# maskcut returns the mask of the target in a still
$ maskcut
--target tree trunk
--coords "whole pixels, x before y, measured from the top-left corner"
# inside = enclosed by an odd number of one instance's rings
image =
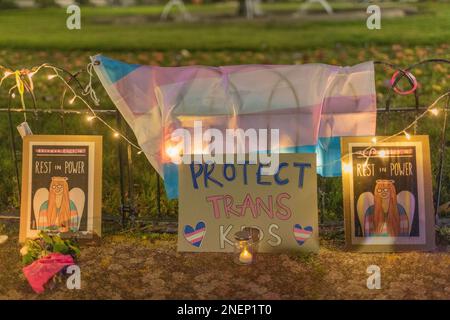
[[[247,16],[247,11],[246,0],[239,0],[238,13],[237,11],[238,15],[238,16],[242,16],[243,17]]]

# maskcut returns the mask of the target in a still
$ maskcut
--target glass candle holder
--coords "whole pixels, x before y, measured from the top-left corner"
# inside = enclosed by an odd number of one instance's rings
[[[235,233],[234,254],[234,262],[241,265],[248,265],[254,263],[256,256],[256,243],[253,241],[251,233],[246,230]]]

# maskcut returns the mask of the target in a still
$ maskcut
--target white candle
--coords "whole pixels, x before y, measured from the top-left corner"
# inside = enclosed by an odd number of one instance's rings
[[[240,253],[239,260],[240,262],[245,264],[249,264],[252,263],[252,258],[253,260],[252,254],[246,249],[245,249]]]

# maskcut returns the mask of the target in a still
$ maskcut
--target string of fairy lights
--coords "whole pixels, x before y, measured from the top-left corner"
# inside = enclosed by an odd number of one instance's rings
[[[26,93],[31,95],[34,104],[36,104],[34,89],[33,77],[40,72],[44,70],[51,72],[47,76],[47,80],[57,79],[61,81],[65,88],[64,92],[68,91],[72,96],[68,102],[71,105],[79,101],[87,108],[89,113],[86,117],[86,121],[90,122],[97,120],[112,132],[113,137],[122,139],[137,150],[137,154],[141,154],[143,150],[126,136],[112,126],[98,114],[85,97],[88,95],[95,105],[99,106],[99,101],[92,87],[93,69],[93,63],[88,64],[86,69],[89,76],[89,84],[83,88],[74,75],[65,70],[50,64],[46,63],[29,69],[13,70],[0,65],[0,72],[4,72],[0,82],[0,87],[9,78],[14,77],[13,85],[8,90],[8,94],[13,99],[19,94],[25,121],[26,121],[26,110],[25,97]],[[376,137],[371,138],[373,146],[389,140],[400,135],[404,135],[407,140],[411,139],[411,135],[408,131],[413,127],[417,125],[418,121],[430,114],[434,116],[438,116],[440,111],[437,105],[439,101],[446,97],[450,98],[450,91],[440,96],[410,123],[406,127],[399,131],[378,141]],[[331,165],[338,161],[343,163],[343,169],[345,173],[351,171],[351,164],[345,162],[346,158],[350,157],[353,153],[349,153],[344,155],[340,158],[321,165],[322,167]],[[81,89],[80,95],[70,82],[74,79]],[[401,72],[404,76],[412,75],[408,70],[407,74],[403,69]],[[70,75],[69,81],[64,77],[64,72]],[[166,151],[171,158],[173,155],[171,151]],[[393,79],[397,78],[398,70],[394,74]],[[392,84],[394,90],[398,79]],[[371,154],[367,155],[366,164],[370,158]],[[365,151],[371,148],[369,145]]]
[[[352,172],[352,164],[345,161],[353,155],[360,154],[364,154],[366,158],[364,165],[367,165],[368,161],[374,156],[366,152],[371,148],[375,146],[384,142],[387,142],[395,137],[402,135],[408,140],[411,140],[411,135],[408,131],[417,124],[419,120],[430,114],[433,116],[439,116],[440,112],[439,108],[436,106],[440,101],[446,97],[450,97],[450,91],[441,95],[420,114],[407,126],[403,129],[395,133],[380,140],[375,137],[374,136],[371,140],[372,145],[367,147],[362,151],[344,154],[340,159],[329,162],[321,166],[327,166],[339,161],[339,162],[343,161],[343,171],[348,173]],[[380,150],[380,157],[385,157],[386,155],[384,150]]]
[[[0,80],[0,87],[6,79],[14,76],[14,84],[9,88],[8,93],[12,99],[16,97],[16,91],[20,96],[22,111],[26,111],[25,97],[25,93],[29,93],[35,102],[33,78],[38,72],[44,70],[52,72],[47,75],[47,80],[57,79],[61,81],[67,91],[71,93],[72,96],[68,102],[71,106],[78,100],[87,108],[90,114],[86,116],[86,120],[90,122],[97,120],[107,127],[112,133],[113,137],[122,139],[137,150],[138,155],[142,153],[142,149],[118,130],[111,126],[106,120],[102,118],[84,97],[85,96],[89,95],[97,106],[99,101],[96,96],[95,92],[92,88],[92,79],[93,75],[92,70],[92,63],[88,64],[87,68],[86,68],[89,75],[89,84],[78,94],[76,89],[64,78],[63,74],[64,70],[53,65],[46,63],[30,69],[12,70],[0,65],[0,71],[3,71],[3,76]],[[70,72],[70,79],[75,78]],[[26,122],[26,112],[24,112],[24,119]]]

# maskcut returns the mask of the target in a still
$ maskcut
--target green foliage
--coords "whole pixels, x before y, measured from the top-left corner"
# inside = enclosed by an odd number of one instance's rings
[[[53,0],[35,0],[36,3],[38,7],[44,8],[56,6],[55,1]]]
[[[22,248],[21,253],[23,254],[22,261],[23,265],[27,265],[31,263],[36,260],[46,256],[51,253],[59,253],[76,257],[80,254],[80,250],[76,243],[72,240],[67,239],[67,240],[62,239],[59,235],[49,235],[44,232],[40,232],[38,238],[31,240],[32,239],[27,240],[24,247]]]
[[[450,225],[445,225],[436,228],[438,243],[438,244],[449,245],[450,245]]]
[[[0,235],[5,234],[6,232],[6,228],[5,224],[1,223],[0,224]]]
[[[141,235],[141,239],[145,240],[156,241],[169,241],[174,239],[174,235],[173,234],[163,233],[147,233]]]
[[[15,4],[14,0],[0,0],[0,9],[9,9],[16,8],[16,4]]]

